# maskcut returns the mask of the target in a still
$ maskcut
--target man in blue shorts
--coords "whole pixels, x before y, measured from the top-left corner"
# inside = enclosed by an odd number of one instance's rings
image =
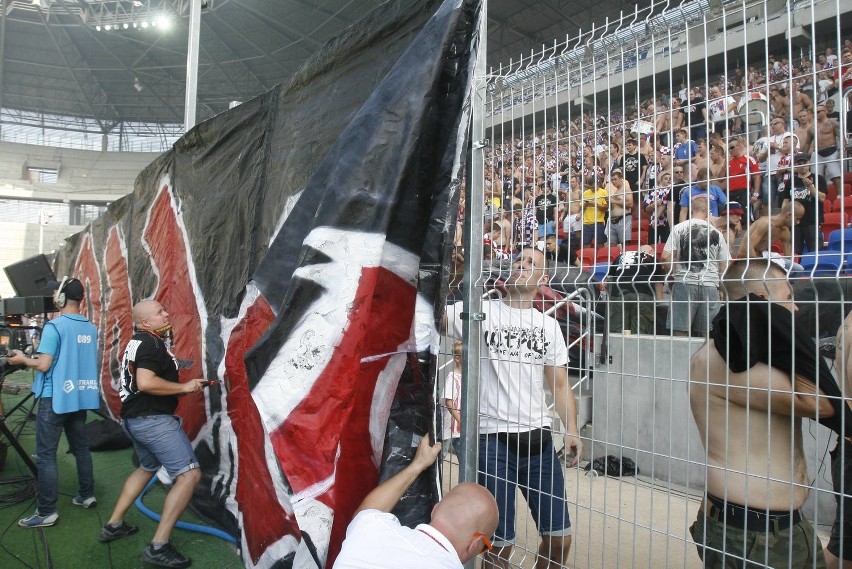
[[[195,379],[179,384],[178,364],[171,350],[171,327],[167,313],[157,301],[147,300],[138,303],[132,310],[136,333],[126,347],[121,365],[122,381],[120,388],[122,426],[133,442],[140,466],[126,480],[110,520],[101,530],[99,540],[107,542],[138,532],[138,528],[123,521],[125,514],[157,471],[163,466],[174,482],[166,498],[160,522],[151,542],[143,551],[142,558],[145,562],[164,567],[182,568],[191,566],[191,560],[177,551],[169,542],[170,536],[176,522],[188,504],[201,477],[198,460],[188,439],[182,429],[180,419],[174,415],[178,402],[178,396],[199,391],[206,385],[203,379]]]
[[[518,486],[524,495],[542,539],[538,552],[539,566],[563,566],[568,556],[572,538],[562,467],[555,453],[544,386],[546,380],[554,399],[555,409],[565,427],[565,453],[570,457],[568,467],[575,466],[583,451],[577,428],[576,401],[567,377],[568,354],[565,340],[557,320],[535,309],[533,302],[539,286],[548,283],[544,252],[528,247],[522,249],[505,284],[507,294],[503,299],[483,301],[481,386],[480,393],[479,484],[488,488],[498,501],[499,521],[493,542],[495,551],[486,556],[486,566],[508,567],[515,538],[515,494]],[[461,302],[448,309],[447,330],[451,336],[462,337]]]

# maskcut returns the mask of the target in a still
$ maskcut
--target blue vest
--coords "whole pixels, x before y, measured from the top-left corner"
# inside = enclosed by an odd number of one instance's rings
[[[67,413],[87,409],[99,409],[100,403],[98,365],[98,340],[96,327],[82,316],[65,314],[49,322],[45,326],[54,326],[59,338],[57,349],[50,369],[45,373],[38,373],[33,384],[33,392],[39,397],[52,397],[52,406],[55,413]]]

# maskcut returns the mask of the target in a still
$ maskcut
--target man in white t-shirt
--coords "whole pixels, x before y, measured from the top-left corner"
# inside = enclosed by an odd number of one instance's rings
[[[464,563],[490,548],[491,544],[488,538],[497,526],[498,512],[495,500],[485,488],[473,483],[462,483],[451,489],[433,509],[430,524],[421,524],[413,529],[401,525],[396,517],[389,513],[416,478],[434,464],[441,451],[441,444],[429,445],[428,436],[424,436],[411,463],[403,470],[378,486],[366,496],[349,526],[340,553],[334,563],[335,569],[390,569],[394,568],[419,569],[462,569]]]
[[[575,397],[567,378],[568,353],[564,336],[557,320],[535,309],[534,300],[539,286],[549,282],[545,269],[545,255],[535,248],[522,248],[504,285],[508,295],[499,300],[484,301],[481,343],[482,364],[480,370],[479,480],[497,499],[501,518],[493,541],[498,556],[489,556],[488,561],[499,567],[507,567],[515,538],[515,496],[517,486],[521,486],[542,539],[538,553],[541,562],[549,561],[552,566],[564,565],[571,545],[571,531],[562,466],[556,455],[551,436],[551,420],[545,397],[545,380],[553,396],[556,411],[565,427],[565,451],[571,468],[576,465],[582,453],[582,445],[578,433]],[[461,302],[448,309],[447,328],[449,334],[458,338],[462,336]]]

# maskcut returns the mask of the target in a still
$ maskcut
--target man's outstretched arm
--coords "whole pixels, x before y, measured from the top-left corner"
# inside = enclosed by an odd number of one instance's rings
[[[442,445],[438,441],[433,447],[429,443],[428,433],[421,440],[414,458],[407,467],[386,481],[380,484],[367,495],[355,513],[368,509],[374,509],[389,513],[396,505],[410,485],[415,481],[418,476],[436,462],[437,458],[440,454]]]

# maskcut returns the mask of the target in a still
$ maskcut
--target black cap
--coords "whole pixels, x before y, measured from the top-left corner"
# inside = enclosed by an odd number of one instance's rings
[[[85,290],[81,282],[75,278],[67,278],[63,287],[63,291],[67,299],[77,301],[81,301],[85,296]],[[53,290],[57,290],[61,283],[57,281],[49,281],[47,284],[47,288]]]
[[[806,153],[800,153],[802,152],[795,154],[794,159],[794,163],[801,162],[801,161],[808,162],[810,161],[811,157]]]

